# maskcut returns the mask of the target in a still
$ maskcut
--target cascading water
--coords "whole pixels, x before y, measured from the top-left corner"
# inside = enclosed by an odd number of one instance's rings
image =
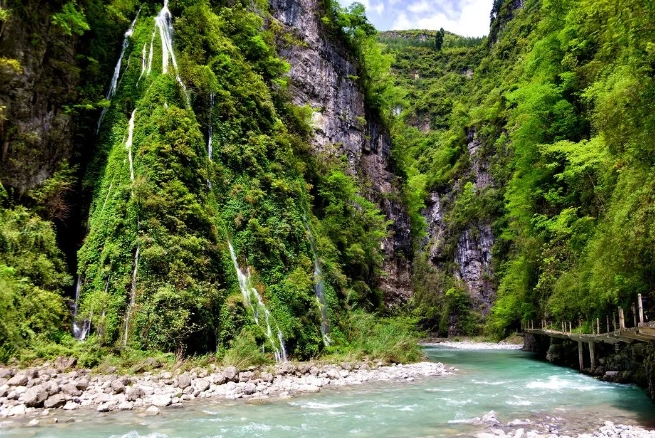
[[[173,35],[172,16],[168,7],[168,0],[164,0],[164,5],[155,19],[155,30],[159,30],[159,33],[162,45],[162,73],[167,75],[168,71],[169,60],[172,63],[175,73],[176,80],[184,91],[187,106],[190,106],[190,101],[186,87],[180,77],[176,57],[173,48]],[[150,63],[151,65],[152,58],[152,51],[153,45],[151,41]],[[149,73],[151,68],[150,64],[148,73]]]
[[[213,149],[212,140],[213,142],[213,126],[212,119],[214,104],[214,95],[213,91],[210,95],[210,111],[209,118],[210,120],[208,126],[208,156],[210,161],[212,161]]]
[[[128,137],[125,146],[128,152],[128,156],[131,182],[134,183],[135,179],[133,164],[132,150],[133,140],[133,136],[135,120],[136,108],[132,113],[129,121],[128,132]]]
[[[134,29],[140,10],[135,17],[127,31],[125,32],[122,47],[121,53],[115,68],[109,89],[106,96],[106,100],[111,100],[115,95],[123,59],[127,48],[129,44],[129,38],[133,35]],[[103,107],[102,111],[97,125],[96,134],[98,133],[102,122],[105,116],[107,111],[107,107]]]
[[[79,305],[79,299],[81,287],[81,281],[80,277],[77,278],[75,289],[75,301],[73,311],[73,337],[79,340],[84,340],[90,328],[90,321],[84,320],[80,322],[77,318]]]
[[[327,310],[327,305],[324,294],[324,284],[318,256],[316,250],[311,231],[306,221],[305,223],[305,227],[307,231],[314,261],[314,288],[321,314],[321,331],[324,345],[329,346],[331,342],[329,335],[329,328]]]
[[[273,335],[270,322],[271,317],[270,313],[263,302],[260,294],[254,287],[250,286],[250,274],[247,270],[246,274],[240,269],[238,263],[232,244],[228,241],[229,250],[237,275],[240,289],[246,304],[253,312],[254,319],[257,325],[259,325],[259,311],[263,312],[266,326],[266,335],[271,345],[277,362],[283,361],[287,362],[287,355],[281,330],[276,325],[277,333],[277,343]],[[253,296],[255,300],[253,304]]]

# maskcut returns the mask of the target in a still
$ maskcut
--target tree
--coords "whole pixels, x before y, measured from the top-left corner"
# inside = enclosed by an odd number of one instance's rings
[[[435,49],[439,52],[442,48],[445,34],[445,30],[443,28],[439,28],[441,29],[436,33],[435,42]]]

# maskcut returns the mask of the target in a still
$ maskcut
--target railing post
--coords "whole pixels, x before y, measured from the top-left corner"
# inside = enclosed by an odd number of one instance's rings
[[[618,307],[619,321],[619,328],[621,329],[625,329],[625,321],[623,309],[620,307]]]
[[[636,307],[634,303],[633,303],[631,307],[633,317],[633,321],[634,323],[633,327],[637,327],[637,320]]]
[[[597,322],[596,326],[597,324],[597,332],[598,336],[600,333],[599,319],[598,317],[596,322]]]
[[[639,318],[639,322],[642,323],[644,322],[644,318],[643,307],[642,298],[641,294],[638,294],[638,300]]]
[[[607,333],[611,332],[610,331],[609,315],[606,315],[607,327]]]

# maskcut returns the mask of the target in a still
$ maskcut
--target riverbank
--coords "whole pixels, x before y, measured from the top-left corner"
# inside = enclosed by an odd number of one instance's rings
[[[23,424],[30,418],[32,426],[53,417],[58,410],[94,409],[99,412],[135,410],[150,415],[159,415],[161,407],[180,407],[186,402],[199,399],[220,398],[229,400],[240,399],[265,399],[271,397],[289,397],[295,394],[320,392],[321,388],[354,385],[379,381],[412,381],[419,378],[445,376],[452,373],[443,364],[431,362],[386,366],[373,361],[324,365],[316,363],[285,363],[271,366],[239,370],[235,367],[220,368],[213,366],[207,369],[197,368],[187,372],[172,372],[168,371],[148,372],[138,375],[95,374],[88,370],[74,370],[67,367],[66,361],[58,361],[59,368],[49,364],[24,370],[0,369],[0,418],[12,418]]]
[[[611,421],[607,421],[600,427],[596,430],[588,432],[569,434],[560,434],[558,430],[558,421],[562,418],[554,417],[547,417],[546,422],[534,424],[528,420],[524,421],[520,420],[515,420],[503,425],[497,421],[494,413],[490,412],[481,421],[488,423],[497,423],[490,427],[489,432],[480,432],[475,435],[476,438],[588,438],[655,438],[655,431],[650,431],[638,426],[615,424]]]

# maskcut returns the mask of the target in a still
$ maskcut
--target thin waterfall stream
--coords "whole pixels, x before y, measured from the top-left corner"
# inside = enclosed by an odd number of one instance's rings
[[[321,330],[323,341],[326,346],[330,345],[331,341],[329,337],[329,324],[327,310],[327,304],[324,293],[324,287],[325,287],[319,260],[311,230],[305,218],[305,227],[307,231],[314,262],[314,289],[321,315]]]
[[[250,278],[250,274],[248,270],[244,273],[239,267],[235,252],[231,242],[228,241],[229,251],[237,274],[239,286],[245,303],[251,310],[256,324],[260,325],[259,313],[262,312],[264,316],[265,332],[275,356],[276,362],[287,362],[287,355],[285,347],[284,340],[281,330],[276,325],[276,336],[274,337],[271,325],[271,316],[269,311],[262,300],[262,298],[256,288],[252,287]]]

